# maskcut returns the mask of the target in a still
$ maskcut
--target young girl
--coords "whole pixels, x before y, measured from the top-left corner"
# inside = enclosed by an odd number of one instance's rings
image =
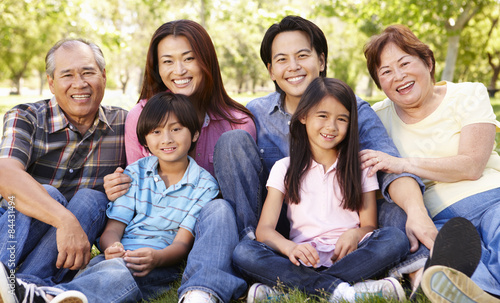
[[[186,96],[163,92],[152,97],[146,105],[139,118],[137,128],[137,135],[141,144],[151,152],[153,156],[143,158],[127,166],[125,172],[133,181],[127,193],[108,205],[107,214],[109,219],[100,240],[101,249],[105,253],[93,258],[86,269],[71,282],[55,285],[56,289],[38,288],[36,293],[50,300],[47,296],[59,294],[63,291],[76,290],[84,294],[90,302],[136,302],[142,299],[148,300],[168,290],[171,283],[179,279],[181,272],[180,262],[186,258],[194,241],[194,227],[201,209],[218,195],[219,189],[216,180],[204,169],[188,156],[188,152],[194,149],[200,132],[200,125],[194,108]],[[4,302],[11,302],[9,298],[2,297]],[[80,302],[87,302],[83,297]]]
[[[340,80],[319,77],[312,81],[304,93],[291,120],[290,129],[290,156],[279,161],[273,166],[267,183],[268,193],[256,231],[257,241],[245,241],[240,243],[234,253],[233,262],[245,276],[263,283],[252,285],[248,295],[248,302],[264,299],[275,292],[268,286],[274,286],[279,281],[288,287],[297,288],[309,294],[321,295],[325,292],[332,294],[330,301],[342,299],[352,302],[358,297],[372,294],[401,300],[405,298],[404,291],[397,280],[390,278],[374,281],[365,280],[382,274],[407,255],[399,252],[409,250],[409,243],[404,233],[396,228],[377,228],[375,190],[379,189],[376,177],[367,178],[367,170],[361,171],[358,156],[359,150],[356,99],[352,90]],[[290,239],[285,238],[275,230],[283,201],[288,205],[287,215],[290,222]],[[352,286],[348,282],[359,282]]]

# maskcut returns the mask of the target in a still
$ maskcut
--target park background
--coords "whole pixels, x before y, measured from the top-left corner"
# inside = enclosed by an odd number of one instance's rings
[[[314,22],[324,31],[329,43],[328,76],[338,78],[349,84],[359,96],[372,103],[384,99],[383,92],[377,89],[367,71],[363,48],[369,37],[380,32],[388,25],[398,23],[407,25],[422,41],[430,46],[436,56],[436,79],[458,82],[471,81],[484,83],[490,92],[491,102],[500,121],[500,98],[496,97],[500,67],[500,0],[443,1],[427,0],[403,0],[381,1],[355,0],[107,0],[0,0],[0,116],[15,104],[35,101],[51,97],[46,81],[44,60],[46,53],[54,43],[63,38],[83,37],[101,46],[107,63],[107,88],[103,103],[129,109],[137,102],[144,69],[146,54],[152,34],[163,23],[178,19],[191,19],[203,25],[211,36],[216,49],[226,90],[236,100],[244,104],[255,97],[264,95],[275,89],[259,56],[260,43],[267,28],[287,15],[299,15]],[[156,302],[176,302],[175,290]],[[298,293],[291,297],[289,302],[302,302],[310,299]],[[496,140],[500,143],[500,132]]]
[[[82,37],[101,45],[107,62],[107,89],[104,104],[117,105],[129,110],[137,101],[144,69],[146,54],[152,34],[163,23],[178,19],[191,19],[203,25],[211,36],[216,48],[225,86],[231,97],[244,104],[275,89],[259,56],[260,42],[267,28],[287,15],[299,15],[316,23],[324,31],[329,43],[328,76],[341,79],[351,86],[357,94],[372,103],[384,99],[383,93],[376,88],[367,71],[363,48],[370,36],[380,33],[386,26],[397,23],[406,24],[425,43],[429,44],[436,57],[436,80],[445,80],[457,82],[472,81],[485,83],[491,93],[493,106],[498,117],[500,110],[500,100],[495,98],[500,72],[500,0],[445,1],[425,0],[395,0],[389,1],[345,0],[158,0],[0,0],[0,114],[17,103],[34,101],[51,96],[46,82],[44,58],[46,53],[54,43],[63,38]]]

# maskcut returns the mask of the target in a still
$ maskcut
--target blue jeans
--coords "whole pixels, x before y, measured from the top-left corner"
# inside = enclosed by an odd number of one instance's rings
[[[180,276],[181,270],[179,266],[157,268],[152,271],[145,277],[133,277],[122,258],[117,258],[106,261],[103,253],[93,258],[87,267],[78,274],[72,281],[53,286],[64,291],[71,290],[77,290],[85,294],[90,302],[108,302],[113,303],[132,302],[136,302],[142,299],[149,300],[169,290],[172,282],[176,281]]]
[[[218,298],[221,302],[228,302],[232,299],[236,299],[244,293],[247,287],[246,283],[243,279],[236,275],[232,267],[231,257],[234,249],[239,242],[233,208],[224,200],[218,199],[209,203],[201,210],[195,226],[195,239],[193,247],[188,256],[187,264],[182,277],[181,287],[178,290],[179,299],[189,290],[201,290],[212,294]]]
[[[397,204],[381,199],[377,201],[378,224],[379,228],[386,227],[395,227],[406,233],[406,225],[407,215]],[[409,252],[406,258],[389,270],[389,275],[398,278],[402,278],[402,275],[411,273],[423,267],[430,254],[429,250],[424,244],[420,244],[418,249],[414,253]]]
[[[331,294],[341,282],[357,282],[379,276],[403,259],[409,249],[409,243],[405,234],[397,228],[389,227],[375,230],[371,236],[359,243],[358,249],[347,255],[327,269],[319,270],[302,265],[296,266],[287,258],[261,242],[248,240],[240,242],[233,253],[233,261],[237,269],[246,277],[271,286],[276,286],[278,281],[291,289],[296,288],[309,294],[323,296],[325,291]]]
[[[0,217],[0,260],[10,268],[19,267],[17,271],[19,277],[28,282],[43,281],[43,285],[53,285],[73,278],[77,271],[72,271],[68,269],[59,269],[55,266],[58,254],[56,239],[56,228],[14,210],[15,218],[14,240],[9,238],[9,225],[8,218],[9,210]],[[101,233],[106,221],[105,211],[108,200],[104,193],[90,189],[80,189],[69,202],[65,198],[57,189],[49,185],[44,185],[50,196],[64,206],[75,215],[86,234],[91,245]]]
[[[268,177],[264,169],[258,148],[253,138],[246,131],[240,130],[232,130],[221,135],[215,147],[214,156],[214,171],[224,198],[233,208],[236,214],[236,222],[240,239],[247,238],[253,239],[256,226],[257,226],[266,192],[265,185]]]
[[[481,237],[482,253],[480,262],[476,270],[471,278],[479,287],[488,292],[496,295],[500,295],[500,207],[500,187],[488,191],[477,194],[461,200],[455,203],[439,213],[432,219],[439,230],[450,218],[457,217],[463,217],[471,221],[478,231]]]

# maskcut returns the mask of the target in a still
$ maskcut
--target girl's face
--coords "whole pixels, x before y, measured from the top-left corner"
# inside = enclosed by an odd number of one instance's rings
[[[380,66],[377,71],[380,83],[382,89],[389,99],[393,101],[398,107],[403,108],[419,107],[432,96],[434,84],[430,74],[432,67],[426,65],[420,57],[408,54],[393,43],[389,43],[383,48],[380,58]]]
[[[191,133],[188,128],[183,126],[178,120],[177,116],[173,113],[170,113],[165,125],[160,125],[145,136],[147,147],[151,153],[159,158],[160,163],[166,163],[167,162],[171,164],[178,162],[186,161],[189,150],[192,142],[195,142],[198,138],[198,132],[191,139]]]
[[[318,56],[316,51],[313,47],[307,34],[301,31],[288,31],[277,34],[272,43],[271,54],[272,56],[270,65],[268,65],[268,70],[271,77],[286,94],[286,100],[295,99],[298,101],[310,83],[321,74],[319,73],[324,70],[324,55]]]
[[[305,125],[313,156],[317,157],[327,152],[332,152],[337,153],[337,147],[344,139],[346,137],[349,126],[350,113],[337,99],[331,96],[326,96],[314,107],[309,110],[306,116],[300,119],[301,123]]]
[[[203,76],[200,67],[189,42],[186,37],[182,36],[174,37],[173,35],[169,35],[161,40],[158,46],[158,57],[159,73],[163,82],[171,92],[178,94],[182,94],[190,97],[200,86]]]

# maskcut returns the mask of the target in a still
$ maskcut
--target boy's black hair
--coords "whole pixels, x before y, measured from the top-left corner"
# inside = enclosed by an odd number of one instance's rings
[[[187,96],[179,94],[175,94],[170,92],[160,92],[149,99],[143,109],[139,117],[137,125],[137,135],[139,143],[143,146],[147,148],[146,137],[149,133],[158,127],[165,125],[171,113],[175,114],[180,124],[185,127],[188,128],[191,134],[191,139],[195,137],[196,132],[201,133],[201,127],[195,108],[189,100]],[[197,142],[192,142],[189,151],[190,153],[195,147]]]

